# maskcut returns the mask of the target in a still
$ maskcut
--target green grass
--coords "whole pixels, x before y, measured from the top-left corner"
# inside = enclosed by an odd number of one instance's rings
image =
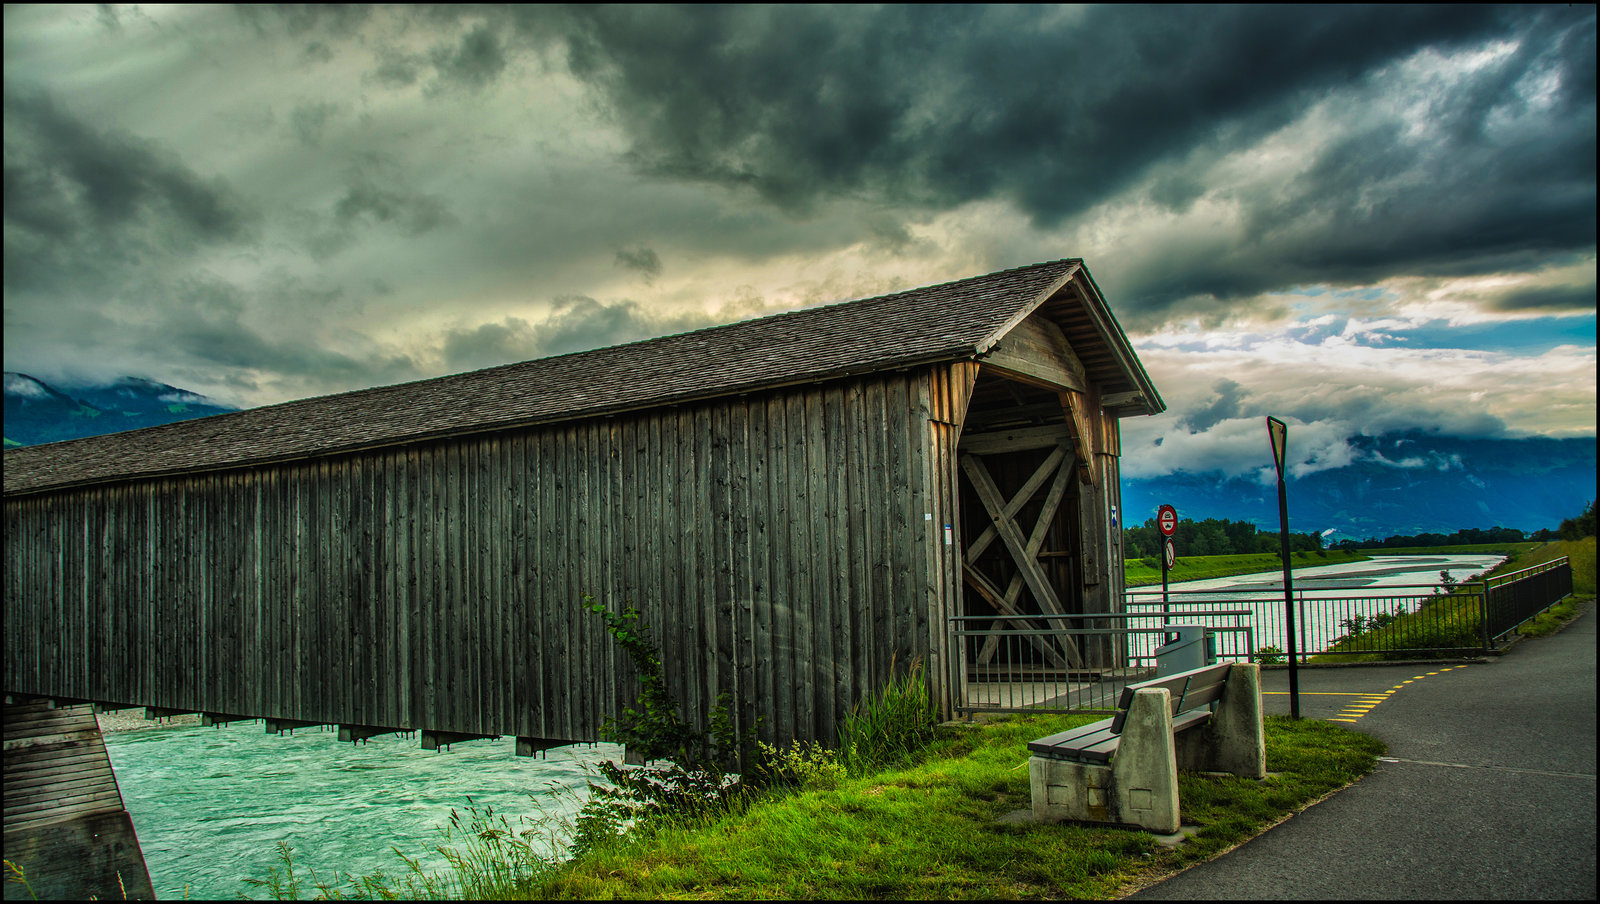
[[[1503,573],[1530,567],[1565,556],[1569,559],[1572,567],[1574,596],[1596,596],[1596,537],[1590,536],[1577,540],[1551,541],[1518,556],[1494,573]]]
[[[751,799],[731,813],[676,821],[630,836],[506,892],[529,897],[593,898],[840,899],[1110,897],[1124,887],[1214,856],[1371,770],[1382,742],[1323,722],[1272,717],[1267,720],[1268,769],[1275,774],[1264,782],[1180,773],[1183,822],[1200,826],[1200,835],[1171,850],[1160,846],[1149,834],[1131,829],[1070,824],[997,823],[999,816],[1030,807],[1026,742],[1093,717],[1013,717],[974,727],[944,728],[917,765],[847,779],[833,788],[772,793]]]
[[[1281,570],[1281,557],[1275,553],[1269,553],[1179,557],[1169,575],[1169,581],[1173,583],[1277,570]],[[1338,550],[1297,551],[1291,555],[1291,567],[1300,568],[1368,560],[1370,556]],[[1125,559],[1124,564],[1125,585],[1129,587],[1159,585],[1162,579],[1159,559]]]
[[[1566,601],[1554,606],[1525,623],[1518,629],[1518,633],[1528,637],[1542,637],[1557,633],[1584,611],[1595,601],[1593,596],[1580,597],[1575,595]]]
[[[1562,629],[1592,604],[1596,596],[1596,538],[1592,536],[1578,540],[1551,542],[1527,555],[1518,563],[1519,567],[1528,567],[1563,556],[1568,556],[1573,572],[1573,596],[1529,620],[1518,629],[1518,633],[1531,637],[1547,636]]]

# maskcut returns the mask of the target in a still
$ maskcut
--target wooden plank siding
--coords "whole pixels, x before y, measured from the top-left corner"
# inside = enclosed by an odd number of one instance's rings
[[[862,695],[919,659],[941,685],[950,671],[947,621],[961,600],[956,444],[978,365],[968,360],[628,413],[319,458],[9,497],[5,501],[5,688],[11,693],[305,722],[586,741],[637,691],[637,677],[580,598],[588,593],[616,610],[634,604],[663,650],[669,687],[697,722],[724,691],[736,699],[735,728],[757,725],[764,740],[836,739],[837,724]]]

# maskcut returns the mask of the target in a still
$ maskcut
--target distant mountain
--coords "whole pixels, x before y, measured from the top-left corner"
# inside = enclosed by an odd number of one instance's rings
[[[1327,542],[1499,526],[1528,531],[1558,527],[1562,520],[1576,515],[1596,494],[1596,439],[1467,439],[1411,433],[1352,439],[1358,454],[1354,464],[1290,479],[1287,488],[1292,531],[1333,531]],[[1141,525],[1163,503],[1174,504],[1182,518],[1246,520],[1276,531],[1278,518],[1276,486],[1214,474],[1181,473],[1147,480],[1123,479],[1124,522]],[[1264,465],[1271,465],[1264,448]]]
[[[1291,479],[1288,487],[1292,531],[1332,531],[1327,542],[1504,526],[1528,531],[1557,527],[1596,496],[1596,439],[1466,439],[1411,433],[1352,439],[1357,452],[1354,464]],[[73,390],[72,395],[25,373],[4,373],[4,434],[6,447],[52,442],[157,425],[236,410],[186,390],[135,376]],[[1128,525],[1142,524],[1163,503],[1174,504],[1183,518],[1243,520],[1277,530],[1276,486],[1219,474],[1181,472],[1155,479],[1123,478],[1121,520]],[[1264,447],[1263,465],[1270,464]]]
[[[26,373],[4,372],[4,441],[6,447],[34,445],[147,427],[237,410],[195,393],[152,380],[125,376],[111,383],[75,389],[72,395]]]

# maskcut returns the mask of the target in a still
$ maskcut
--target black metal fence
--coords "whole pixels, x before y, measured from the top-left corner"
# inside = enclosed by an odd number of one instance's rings
[[[1573,583],[1570,562],[1566,557],[1486,580],[1487,596],[1487,630],[1491,644],[1556,602],[1573,592]]]

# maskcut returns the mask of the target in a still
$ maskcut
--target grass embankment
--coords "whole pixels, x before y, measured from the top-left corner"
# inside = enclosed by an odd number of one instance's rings
[[[1169,575],[1169,581],[1173,583],[1281,570],[1281,559],[1278,553],[1228,555],[1179,557]],[[1368,560],[1371,556],[1339,550],[1298,551],[1291,554],[1291,568],[1301,568]],[[1161,584],[1160,560],[1148,557],[1143,559],[1129,559],[1124,562],[1125,586],[1132,587]]]
[[[1026,742],[1096,717],[1012,717],[979,726],[945,728],[914,765],[853,778],[834,778],[825,785],[759,796],[728,814],[680,819],[631,835],[508,891],[514,896],[574,898],[848,899],[1011,898],[1106,898],[1124,887],[1214,856],[1368,772],[1384,747],[1375,739],[1322,722],[1267,717],[1267,768],[1274,774],[1264,782],[1180,773],[1183,822],[1201,827],[1197,836],[1169,850],[1143,831],[1069,824],[999,823],[998,818],[1030,806]]]
[[[1481,642],[1479,609],[1476,594],[1460,593],[1435,597],[1425,603],[1422,611],[1397,616],[1380,627],[1333,645],[1328,652],[1311,657],[1313,663],[1361,662],[1420,657],[1418,653],[1353,653],[1348,650],[1368,648],[1476,647]],[[1489,572],[1485,577],[1498,577],[1566,556],[1570,561],[1573,577],[1573,595],[1555,611],[1547,611],[1519,629],[1520,633],[1537,635],[1553,632],[1577,615],[1596,594],[1596,538],[1591,536],[1580,540],[1517,544],[1510,558]]]
[[[1554,606],[1522,625],[1517,632],[1525,636],[1537,637],[1555,633],[1580,614],[1594,601],[1597,592],[1596,537],[1591,536],[1576,541],[1555,541],[1529,555],[1520,567],[1528,567],[1566,555],[1570,559],[1573,575],[1573,595],[1567,600]]]

